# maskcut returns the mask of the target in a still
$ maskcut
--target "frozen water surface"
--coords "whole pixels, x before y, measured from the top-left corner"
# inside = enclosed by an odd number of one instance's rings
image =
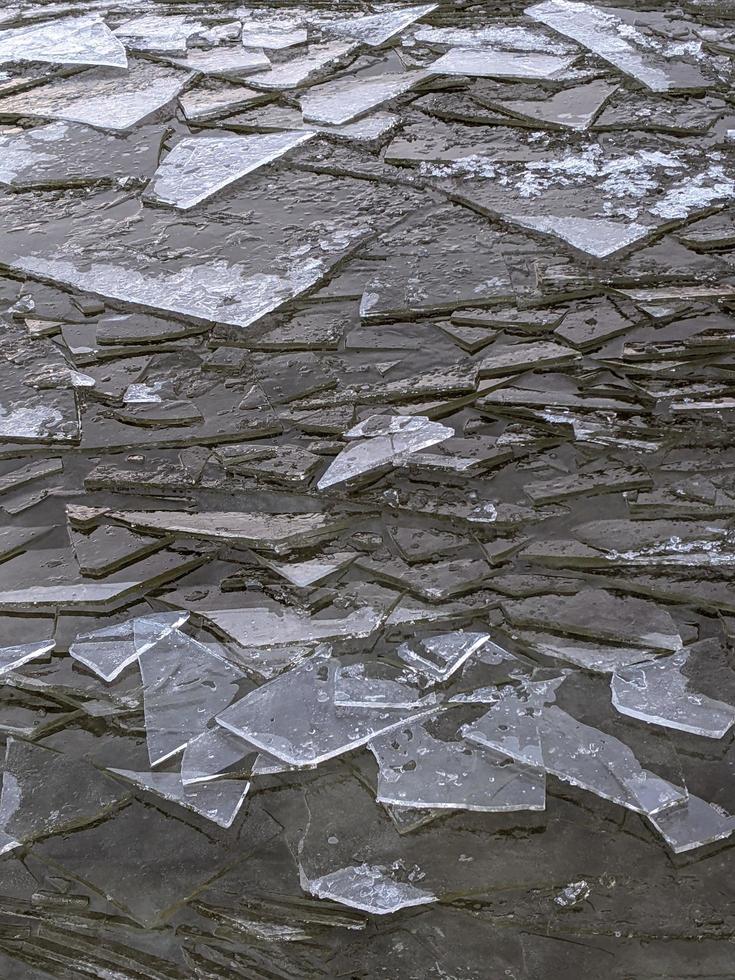
[[[380,980],[567,980],[733,980],[735,796],[735,140],[735,21],[725,0],[617,5],[568,0],[504,4],[399,0],[182,3],[14,2],[0,6],[0,977],[9,980]]]

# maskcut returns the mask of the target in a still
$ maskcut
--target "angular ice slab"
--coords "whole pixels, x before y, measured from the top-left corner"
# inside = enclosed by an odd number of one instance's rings
[[[428,66],[430,74],[496,78],[512,80],[538,80],[559,78],[574,63],[576,57],[563,57],[545,54],[505,51],[500,49],[480,48],[454,48]]]
[[[369,747],[379,764],[377,799],[381,802],[418,808],[461,809],[491,812],[506,812],[522,810],[543,810],[545,806],[545,777],[543,771],[510,760],[502,754],[470,744],[463,739],[445,740],[432,735],[426,720],[403,725],[393,731],[370,740]]]
[[[237,780],[226,780],[200,784],[193,787],[184,785],[179,773],[155,772],[140,772],[109,767],[108,771],[119,776],[143,790],[162,797],[196,813],[226,829],[232,825],[246,798],[250,785],[247,781]]]
[[[302,886],[316,897],[326,899],[376,915],[390,914],[406,908],[437,902],[435,895],[406,881],[397,880],[396,872],[386,867],[364,864],[342,868],[310,881],[302,872]]]
[[[345,20],[327,21],[319,21],[318,28],[328,34],[353,39],[368,46],[379,47],[400,33],[408,26],[437,8],[437,3],[426,4],[394,9],[371,15],[351,17]]]
[[[145,256],[130,256],[138,262],[136,267],[123,266],[118,262],[92,261],[82,258],[66,258],[61,254],[50,257],[35,255],[22,256],[11,262],[14,267],[31,275],[55,281],[98,296],[156,312],[166,312],[205,323],[247,327],[320,283],[329,270],[367,236],[366,225],[325,233],[317,252],[300,256],[288,256],[278,263],[279,270],[248,274],[241,266],[230,264],[224,259],[185,263],[174,271],[144,260]]]
[[[735,722],[735,707],[709,697],[697,691],[682,671],[688,660],[688,652],[684,650],[674,655],[658,660],[620,668],[611,677],[612,703],[619,712],[652,724],[713,738],[722,738]]]
[[[214,781],[233,779],[245,775],[249,776],[253,772],[256,759],[259,755],[258,749],[219,726],[216,725],[190,741],[184,749],[181,766],[181,783],[186,787]]]
[[[277,159],[290,150],[312,138],[313,133],[286,132],[282,133],[239,136],[202,136],[186,137],[176,144],[157,169],[146,191],[146,197],[157,203],[167,204],[183,211],[206,200],[218,191],[251,172]]]
[[[153,63],[139,61],[131,63],[129,71],[125,73],[109,68],[93,69],[12,95],[0,100],[0,113],[47,119],[57,119],[83,123],[99,129],[123,132],[138,125],[173,102],[190,76],[185,71]]]
[[[341,125],[369,112],[379,105],[408,91],[427,77],[427,72],[405,72],[358,79],[351,78],[334,81],[310,89],[308,93],[301,97],[300,103],[304,120],[327,125]]]
[[[149,176],[156,166],[160,141],[160,133],[140,134],[136,133],[123,137],[92,129],[85,125],[59,121],[20,132],[0,134],[0,185],[6,184],[15,189],[85,184],[100,180],[122,180]]]
[[[454,435],[455,430],[422,416],[371,416],[344,434],[346,438],[355,440],[337,455],[317,483],[318,489],[324,489],[398,464],[404,455],[413,453],[442,442]]]
[[[276,64],[268,71],[260,72],[248,77],[248,84],[256,88],[268,91],[278,91],[296,88],[307,83],[325,72],[328,68],[332,68],[346,60],[355,52],[358,46],[352,42],[335,42],[327,44],[310,46],[307,52],[299,57]]]
[[[241,22],[241,44],[247,48],[264,48],[270,50],[282,50],[289,47],[306,43],[307,39],[307,31],[300,20],[295,18],[271,19],[257,19],[245,17]]]
[[[177,66],[195,72],[210,76],[235,79],[270,67],[270,60],[261,49],[250,50],[240,47],[223,47],[209,49],[192,49],[184,56],[169,59]]]
[[[217,715],[217,723],[269,754],[295,766],[318,764],[365,744],[373,737],[398,726],[409,717],[418,717],[437,709],[427,708],[422,711],[367,709],[339,707],[334,703],[334,682],[339,663],[328,651],[321,650],[310,659],[262,686]]]
[[[677,65],[652,52],[646,38],[610,11],[599,9],[589,4],[570,0],[546,0],[525,10],[526,15],[550,27],[559,33],[576,41],[627,75],[631,76],[654,92],[701,87],[707,80],[684,62]],[[682,77],[677,79],[677,67]]]
[[[203,23],[183,15],[163,15],[151,14],[137,17],[121,24],[115,31],[116,36],[123,41],[130,50],[166,55],[173,55],[186,52],[188,40],[196,35],[201,35],[206,29]]]
[[[506,219],[527,228],[556,237],[566,242],[579,251],[597,258],[605,258],[616,254],[652,234],[655,228],[635,222],[614,221],[597,217],[592,218],[567,216],[541,215],[537,216],[521,215],[508,215]]]
[[[400,668],[388,661],[372,661],[364,663],[355,663],[338,666],[335,676],[334,699],[336,705],[349,707],[370,708],[413,708],[422,704],[435,703],[437,696],[432,693],[427,694],[420,684],[421,679],[419,674],[409,668]]]
[[[135,645],[143,651],[138,656],[143,682],[144,706],[147,745],[151,765],[156,766],[178,753],[190,741],[206,730],[212,718],[237,696],[239,683],[244,675],[215,652],[216,648],[202,644],[176,629],[167,630],[162,636],[158,623],[140,619],[135,621]]]
[[[534,708],[512,693],[475,722],[461,729],[462,734],[471,742],[485,746],[526,764],[538,767],[566,782],[584,789],[636,812],[651,815],[687,800],[686,792],[651,772],[642,768],[631,749],[617,738],[583,724],[553,704]]]
[[[55,646],[55,639],[11,646],[0,648],[0,676],[16,669],[26,663],[39,658],[52,651]]]
[[[550,126],[579,131],[586,130],[593,121],[606,101],[616,90],[617,86],[604,80],[596,80],[539,99],[529,100],[500,99],[487,101],[505,113],[535,122],[545,123]]]
[[[127,55],[123,45],[98,15],[76,16],[0,31],[0,64],[26,62],[45,62],[63,65],[99,66],[127,68]]]
[[[457,671],[465,662],[490,641],[490,635],[485,633],[456,631],[406,642],[397,648],[397,655],[416,670],[426,675],[434,682],[444,681]]]
[[[694,796],[690,796],[685,803],[662,812],[648,818],[652,825],[675,853],[682,853],[729,837],[735,830],[735,817],[727,813],[719,807]]]
[[[69,647],[70,656],[109,683],[116,679],[124,669],[137,661],[139,655],[168,632],[181,626],[188,620],[190,614],[184,610],[171,613],[152,613],[147,617],[143,617],[146,621],[146,639],[137,647],[135,640],[135,619],[103,627],[94,631],[79,635]]]

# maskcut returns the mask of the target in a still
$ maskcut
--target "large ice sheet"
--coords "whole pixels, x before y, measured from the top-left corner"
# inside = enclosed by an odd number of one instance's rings
[[[99,66],[127,68],[127,58],[124,46],[115,36],[98,14],[70,17],[0,31],[0,64],[19,62],[49,62],[62,65]]]

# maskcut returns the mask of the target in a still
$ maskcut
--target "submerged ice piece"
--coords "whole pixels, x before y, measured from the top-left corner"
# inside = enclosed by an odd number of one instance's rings
[[[408,91],[427,77],[427,72],[420,71],[380,75],[374,77],[341,79],[310,89],[308,93],[301,97],[300,103],[304,121],[327,125],[341,125],[369,112],[379,105]]]
[[[30,742],[9,737],[7,741],[0,799],[0,853],[11,848],[12,840],[21,843],[92,823],[127,800],[130,795],[124,788],[86,762]]]
[[[436,709],[426,707],[423,711],[351,708],[336,706],[334,699],[335,674],[339,663],[328,650],[322,649],[310,659],[260,687],[217,716],[217,723],[264,751],[294,766],[314,765],[343,754],[368,742],[371,738],[399,725],[409,717],[419,717]]]
[[[368,418],[345,433],[345,438],[355,440],[337,455],[318,482],[317,489],[324,489],[397,464],[403,456],[440,443],[454,435],[454,431],[448,427],[422,416],[384,416],[376,415]]]
[[[44,62],[62,65],[100,66],[122,68],[127,67],[126,49],[98,15],[85,15],[32,24],[17,28],[0,31],[0,64],[26,62]]]
[[[350,17],[344,20],[318,22],[318,28],[327,34],[352,39],[372,47],[379,47],[400,33],[408,26],[437,8],[437,3],[426,4],[394,9],[371,15]]]
[[[473,632],[456,631],[407,642],[398,647],[397,653],[400,658],[416,670],[426,675],[434,682],[444,681],[457,671],[473,654],[485,646],[490,640],[489,634]]]
[[[135,640],[135,618],[78,636],[69,648],[70,656],[107,682],[112,682],[146,650],[169,632],[183,625],[188,619],[189,613],[184,611],[170,613],[153,613],[140,619],[145,621],[145,639],[137,646]],[[139,626],[139,637],[143,635]]]
[[[135,643],[141,650],[139,661],[142,675],[147,746],[151,765],[159,765],[183,749],[187,743],[207,729],[212,718],[236,697],[239,683],[245,676],[215,652],[216,648],[203,645],[175,628],[160,635],[156,625],[142,619],[135,621]]]
[[[581,723],[555,705],[532,706],[514,693],[504,698],[486,714],[470,725],[463,727],[462,734],[470,741],[488,747],[530,765],[535,765],[560,779],[634,811],[648,815],[656,814],[686,800],[687,792],[642,767],[629,747],[614,737]]]
[[[612,703],[619,712],[652,724],[713,738],[723,738],[735,721],[735,707],[711,698],[691,688],[689,680],[681,670],[687,664],[688,652],[682,651],[673,656],[650,662],[618,668],[611,678]]]
[[[506,756],[487,748],[470,744],[462,738],[446,740],[431,735],[426,720],[407,724],[370,741],[369,747],[379,764],[377,799],[381,802],[417,808],[460,809],[493,812],[505,812],[521,810],[543,810],[545,806],[545,777],[543,771],[509,760]]]
[[[648,43],[644,37],[610,11],[598,9],[589,4],[572,0],[546,0],[525,10],[526,15],[550,27],[559,33],[576,41],[627,75],[634,78],[653,91],[662,92],[678,89],[702,88],[707,82],[697,69],[682,62],[672,62],[646,49]]]
[[[166,204],[182,210],[190,208],[209,198],[218,191],[251,172],[277,159],[288,151],[312,138],[314,133],[285,132],[281,133],[238,136],[198,136],[184,138],[174,147],[155,172],[146,192],[146,197],[157,203]]]
[[[250,786],[249,782],[241,780],[225,780],[203,783],[193,786],[184,785],[180,773],[154,772],[139,772],[111,767],[108,771],[132,783],[141,789],[160,796],[196,813],[226,829],[232,825],[244,802]]]
[[[308,879],[302,870],[302,887],[316,897],[331,900],[360,910],[379,915],[390,914],[405,908],[437,902],[437,897],[427,890],[400,879],[396,869],[364,864],[341,868],[315,879]]]

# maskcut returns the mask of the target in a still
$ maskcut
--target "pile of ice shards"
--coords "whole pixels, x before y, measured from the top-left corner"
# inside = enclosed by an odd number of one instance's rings
[[[233,980],[354,977],[417,978],[732,978],[735,788],[735,8],[722,0],[629,5],[547,0],[533,4],[336,2],[15,2],[0,9],[0,831],[0,976],[28,980]]]

